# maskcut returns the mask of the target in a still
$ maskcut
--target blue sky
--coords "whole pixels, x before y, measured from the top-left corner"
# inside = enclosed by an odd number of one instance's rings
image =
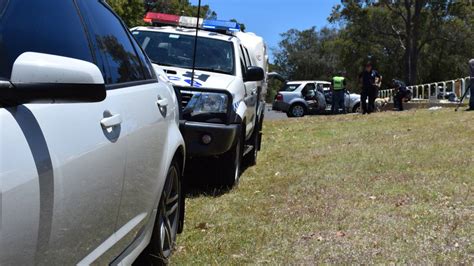
[[[332,7],[340,2],[340,0],[243,0],[202,0],[202,5],[209,4],[213,10],[217,12],[219,19],[227,20],[234,18],[241,22],[246,24],[247,30],[256,33],[264,38],[270,48],[276,47],[280,39],[280,33],[286,32],[289,29],[294,28],[302,30],[315,26],[319,29],[324,26],[329,24],[327,20],[332,10]],[[192,4],[196,4],[198,0],[192,0]]]

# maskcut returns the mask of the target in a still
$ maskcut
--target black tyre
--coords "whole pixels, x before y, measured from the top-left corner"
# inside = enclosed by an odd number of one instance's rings
[[[231,188],[235,186],[238,182],[240,177],[241,172],[242,156],[243,151],[242,138],[240,135],[235,142],[236,142],[231,150],[225,153],[219,160],[216,166],[218,167],[218,172],[216,177],[219,184],[226,188]]]
[[[353,113],[361,113],[361,108],[360,103],[359,103],[355,105],[352,110]]]
[[[300,104],[295,104],[291,106],[287,114],[288,117],[304,117],[306,113],[306,109],[304,105]]]
[[[167,265],[172,254],[176,241],[181,219],[182,211],[182,200],[184,195],[182,193],[181,180],[179,164],[173,163],[168,173],[167,177],[160,200],[157,214],[151,240],[149,245],[135,264],[146,265]]]
[[[256,127],[248,144],[253,146],[253,150],[247,154],[244,158],[243,162],[246,167],[256,166],[257,162],[258,152],[260,150],[261,140],[261,135],[262,121],[264,120],[257,120]]]

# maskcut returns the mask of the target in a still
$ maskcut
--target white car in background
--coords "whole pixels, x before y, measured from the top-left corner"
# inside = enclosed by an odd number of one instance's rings
[[[331,82],[323,81],[292,81],[286,83],[284,87],[279,91],[274,100],[272,108],[273,110],[287,113],[288,117],[302,117],[311,114],[322,114],[331,112],[332,99]],[[345,91],[345,107],[347,112],[360,112],[360,95]]]
[[[184,214],[184,197],[181,186],[185,155],[184,141],[179,130],[179,104],[172,87],[158,78],[150,62],[121,21],[103,1],[77,0],[52,0],[44,1],[17,0],[0,2],[0,55],[0,198],[0,265],[102,265],[115,264],[131,265],[138,257],[141,264],[165,264],[171,255],[177,234],[182,230]]]

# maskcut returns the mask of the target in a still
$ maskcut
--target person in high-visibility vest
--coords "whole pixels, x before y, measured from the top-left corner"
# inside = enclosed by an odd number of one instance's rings
[[[345,99],[346,79],[341,76],[337,76],[333,78],[332,83],[332,114],[336,114],[340,113],[340,109],[342,108],[342,113],[346,113],[345,103]]]

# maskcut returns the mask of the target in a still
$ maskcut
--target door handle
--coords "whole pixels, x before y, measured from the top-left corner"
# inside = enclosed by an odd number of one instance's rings
[[[156,102],[158,106],[158,107],[163,108],[163,107],[167,107],[169,103],[167,99],[160,99]]]
[[[101,123],[101,125],[105,130],[105,128],[109,128],[117,126],[121,124],[122,122],[122,118],[120,114],[116,114],[116,115],[102,119],[100,123]]]

